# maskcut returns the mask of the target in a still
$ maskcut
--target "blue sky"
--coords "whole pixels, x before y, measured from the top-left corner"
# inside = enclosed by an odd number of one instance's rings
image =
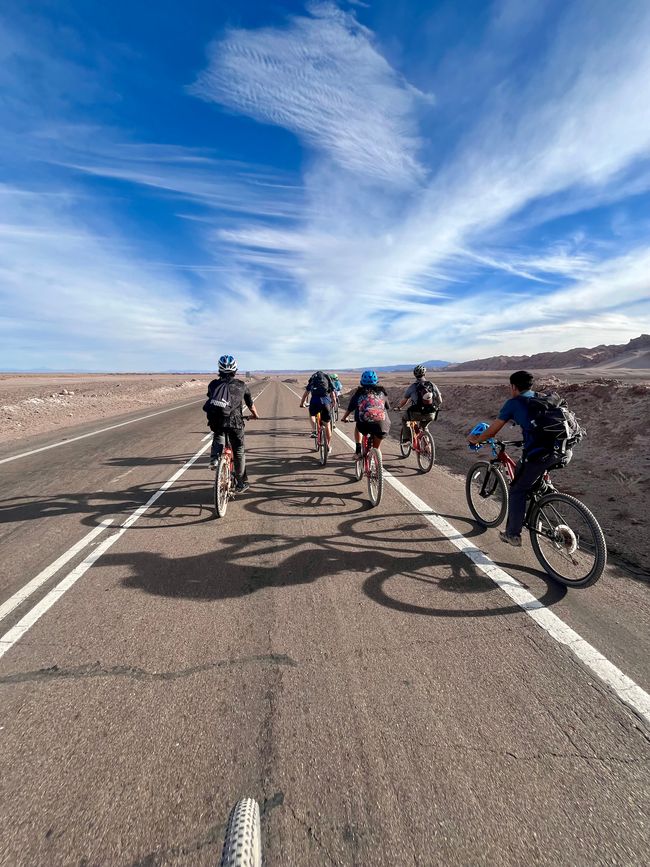
[[[0,20],[0,368],[143,370],[210,369],[223,351],[237,355],[242,367],[339,367],[524,353],[624,341],[650,329],[650,4],[645,0],[405,2],[273,2],[41,0],[3,0]]]

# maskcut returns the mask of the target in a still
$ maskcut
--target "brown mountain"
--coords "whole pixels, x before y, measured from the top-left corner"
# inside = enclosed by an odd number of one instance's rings
[[[641,369],[650,368],[650,334],[643,334],[625,344],[615,345],[602,345],[592,348],[578,348],[560,352],[550,352],[540,353],[530,356],[498,356],[450,365],[445,369],[451,371],[474,370],[489,370],[540,369],[602,367],[616,367]]]

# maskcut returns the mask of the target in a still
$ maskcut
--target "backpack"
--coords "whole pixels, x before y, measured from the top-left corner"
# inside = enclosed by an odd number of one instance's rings
[[[434,385],[428,380],[416,381],[417,400],[416,405],[422,411],[427,412],[433,412],[437,407],[435,397]]]
[[[311,396],[322,397],[330,393],[333,389],[332,383],[329,377],[320,371],[312,376],[308,384],[308,389],[311,393]]]
[[[534,397],[525,398],[529,417],[529,432],[531,444],[527,450],[529,456],[534,453],[557,454],[559,464],[566,464],[571,457],[567,453],[582,439],[586,432],[580,425],[574,413],[569,409],[565,400],[558,393],[536,393]]]
[[[234,410],[229,378],[218,379],[208,400],[204,405],[203,409],[207,414],[209,423],[223,424],[227,422]]]
[[[359,399],[357,405],[359,421],[371,423],[379,423],[385,421],[386,417],[386,410],[384,400],[378,393],[371,391],[363,394]]]

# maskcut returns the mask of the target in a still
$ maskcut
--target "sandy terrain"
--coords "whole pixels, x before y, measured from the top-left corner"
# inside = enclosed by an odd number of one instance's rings
[[[100,419],[110,418],[136,410],[199,399],[206,391],[209,377],[204,375],[118,374],[78,375],[74,374],[48,375],[14,374],[0,374],[0,442],[23,441],[32,436]]]
[[[650,488],[650,456],[647,445],[648,429],[650,422],[650,378],[648,371],[617,369],[611,371],[600,369],[593,370],[536,371],[536,386],[541,390],[556,390],[564,396],[587,430],[587,436],[575,450],[573,462],[566,468],[555,473],[555,482],[560,489],[578,496],[592,509],[603,527],[610,552],[637,576],[649,580],[650,542],[648,511]],[[480,371],[448,373],[432,371],[430,378],[440,387],[445,407],[432,429],[436,443],[436,462],[463,476],[476,457],[465,445],[464,433],[479,420],[491,421],[509,395],[506,373]],[[411,379],[405,374],[386,374],[381,377],[393,402],[398,400]],[[391,435],[398,436],[399,414],[394,414]],[[517,436],[515,428],[505,427],[504,438],[512,439]],[[340,373],[346,388],[357,375]],[[488,456],[485,447],[479,455]]]

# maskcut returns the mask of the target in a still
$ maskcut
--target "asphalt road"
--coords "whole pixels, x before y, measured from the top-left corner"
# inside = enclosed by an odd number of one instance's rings
[[[644,865],[649,861],[650,727],[568,647],[558,642],[390,485],[377,509],[370,509],[364,484],[354,481],[350,447],[338,436],[327,468],[319,467],[296,395],[273,379],[256,403],[264,419],[246,428],[251,490],[231,503],[225,519],[214,521],[205,452],[145,509],[141,509],[206,443],[200,403],[0,464],[0,612],[39,574],[43,584],[1,619],[0,639],[0,865],[218,865],[228,809],[243,794],[261,802],[265,865],[599,864]],[[495,531],[480,531],[468,518],[462,480],[436,467],[427,477],[417,474],[414,457],[401,461],[393,439],[384,445],[386,469],[642,688],[650,689],[649,588],[612,568],[594,588],[568,593],[543,576],[529,549],[503,549]],[[72,547],[108,519],[113,521],[78,550]],[[54,575],[47,567],[74,550]]]

